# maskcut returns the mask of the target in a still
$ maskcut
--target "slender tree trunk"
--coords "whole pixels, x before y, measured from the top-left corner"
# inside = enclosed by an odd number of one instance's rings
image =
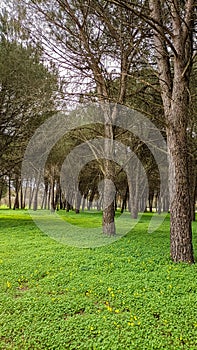
[[[60,210],[63,209],[63,205],[62,196],[62,191],[60,183],[59,184],[59,200]]]
[[[26,205],[27,192],[28,186],[28,179],[26,182],[24,194],[23,199],[23,209],[25,209]]]
[[[65,205],[66,209],[66,212],[69,212],[71,208],[69,201],[66,200],[66,207]]]
[[[157,204],[156,209],[157,207],[157,213],[160,214],[161,214],[162,208],[162,201],[160,193],[157,193],[156,200],[157,198]]]
[[[129,189],[128,184],[125,192],[125,195],[123,197],[121,209],[121,213],[125,212],[123,211],[126,210],[128,197],[129,191]]]
[[[30,187],[29,200],[29,204],[28,205],[30,210],[32,206],[32,200],[33,202],[34,195],[36,188],[36,184],[35,180],[31,181],[30,179]]]
[[[11,176],[9,173],[8,184],[8,193],[9,205],[9,209],[13,208],[12,207],[11,194]]]
[[[129,196],[129,200],[130,206],[131,217],[134,219],[136,219],[138,215],[138,197],[137,199],[138,193],[135,193],[135,187],[136,187],[134,183],[133,182],[133,178],[131,172],[128,177]],[[134,173],[133,176],[135,176]]]
[[[82,212],[84,212],[86,199],[85,195],[83,195],[82,200],[82,209],[81,207]]]
[[[82,197],[79,191],[77,191],[75,197],[75,210],[76,214],[79,214],[80,212],[81,199]]]
[[[35,179],[34,185],[34,189],[33,193],[34,191],[33,204],[33,209],[35,212],[38,208],[39,191],[40,181],[40,173],[38,173],[36,178]]]
[[[54,179],[52,179],[51,186],[51,204],[50,208],[53,213],[55,210],[55,183]]]
[[[20,206],[22,210],[23,208],[23,191],[22,184],[21,182],[20,193]]]
[[[15,187],[15,192],[16,194],[14,204],[13,210],[18,209],[19,209],[19,197],[20,185],[19,178],[20,177],[16,176]]]
[[[88,210],[91,210],[93,199],[94,201],[94,197],[96,193],[96,186],[92,186],[94,187],[92,188],[88,203]]]
[[[169,196],[164,189],[163,194],[163,211],[165,212],[169,212],[169,206],[170,208],[169,200]]]
[[[86,190],[84,194],[83,193],[82,207],[82,211],[84,211],[85,210],[85,206],[87,198],[88,193]]]
[[[66,212],[70,212],[68,211],[72,210],[73,202],[73,193],[69,191],[66,195],[65,204],[65,205]]]
[[[60,201],[60,191],[61,193],[60,188],[60,183],[59,178],[56,183],[56,187],[55,200],[55,208],[58,212],[59,209]]]
[[[117,210],[117,193],[115,194],[114,203],[114,208],[116,212]]]
[[[38,198],[39,184],[35,184],[36,188],[35,186],[34,194],[33,205],[33,209],[35,212],[38,208]]]
[[[140,188],[142,189],[142,168],[139,160],[137,159],[133,159],[133,163],[132,166],[128,164],[128,178],[129,194],[129,198],[130,206],[131,216],[133,219],[137,219],[139,210],[140,202],[140,198],[143,194],[141,190],[141,194],[140,192]]]
[[[153,202],[154,194],[155,193],[151,192],[150,191],[148,200],[149,202],[149,210],[152,214],[153,208]]]
[[[48,197],[47,204],[47,209],[50,210],[50,206],[51,194],[51,183],[49,183]]]
[[[49,185],[48,184],[48,179],[45,179],[44,182],[44,190],[42,202],[41,207],[41,209],[45,209],[46,211],[47,207],[47,203],[48,189]]]

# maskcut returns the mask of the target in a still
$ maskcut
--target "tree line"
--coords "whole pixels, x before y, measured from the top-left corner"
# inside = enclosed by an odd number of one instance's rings
[[[31,33],[30,37],[40,50],[45,60],[51,60],[64,71],[59,88],[65,101],[72,106],[76,104],[99,101],[101,103],[108,101],[142,111],[157,127],[166,139],[169,158],[169,201],[160,197],[157,166],[145,144],[123,130],[117,130],[113,127],[117,117],[115,108],[110,115],[106,112],[103,128],[99,132],[106,138],[110,140],[120,139],[138,155],[146,170],[150,189],[149,202],[150,209],[153,196],[157,198],[157,211],[170,209],[171,219],[171,256],[174,261],[194,262],[193,254],[191,220],[195,218],[196,180],[196,51],[195,43],[196,29],[196,9],[194,0],[181,1],[177,0],[155,1],[82,1],[78,0],[66,1],[57,0],[53,2],[44,1],[12,0],[12,10],[19,26],[26,33]],[[130,193],[129,207],[133,199],[131,182],[119,168],[108,159],[88,165],[88,169],[80,174],[80,186],[83,198],[98,196],[97,178],[106,178],[111,181],[105,182],[104,197],[113,192],[112,183],[119,183],[119,195],[123,204]],[[43,203],[50,202],[53,208],[64,200],[59,181],[59,162],[70,148],[95,135],[94,128],[87,130],[77,130],[67,139],[62,139],[51,153],[46,165],[46,180],[43,191],[47,199],[43,199]],[[115,234],[114,217],[116,202],[112,201],[110,205],[103,210],[103,232],[110,235]],[[139,210],[133,204],[133,216]],[[37,101],[39,97],[33,92],[32,97]],[[16,193],[20,186],[15,184]],[[79,207],[75,198],[75,208]],[[87,185],[88,177],[92,181]],[[109,153],[109,143],[106,150]],[[120,188],[124,187],[124,193]],[[49,107],[50,112],[54,109]],[[7,136],[3,135],[4,141]],[[55,100],[52,92],[51,96]]]

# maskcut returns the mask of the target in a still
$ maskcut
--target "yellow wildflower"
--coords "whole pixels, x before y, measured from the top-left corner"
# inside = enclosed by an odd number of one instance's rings
[[[107,305],[107,310],[111,312],[112,312],[112,307],[108,306]]]

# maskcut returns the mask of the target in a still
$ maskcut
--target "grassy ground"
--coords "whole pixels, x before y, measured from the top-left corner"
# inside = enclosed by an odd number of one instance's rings
[[[173,264],[169,259],[169,218],[167,218],[161,227],[154,233],[146,233],[151,214],[144,214],[135,228],[124,237],[114,243],[103,247],[82,249],[66,246],[53,240],[39,230],[32,221],[27,211],[20,211],[0,210],[0,349],[59,349],[81,349],[85,350],[94,349],[121,349],[141,350],[158,349],[197,349],[197,265]],[[67,220],[71,222],[79,220],[82,226],[95,227],[101,222],[101,214],[86,214],[60,213],[67,216]],[[194,224],[194,248],[197,253],[197,224]]]

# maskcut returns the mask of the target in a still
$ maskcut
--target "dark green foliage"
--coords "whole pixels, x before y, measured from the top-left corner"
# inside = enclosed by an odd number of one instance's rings
[[[51,115],[55,108],[55,93],[58,89],[57,82],[57,73],[52,67],[50,70],[44,65],[41,52],[37,47],[33,47],[30,43],[26,43],[12,39],[10,32],[7,39],[1,32],[2,16],[0,16],[0,108],[0,175],[6,174],[11,169],[20,162],[28,141],[38,127],[45,119]]]
[[[178,264],[173,264],[169,257],[169,217],[164,223],[153,235],[146,232],[151,216],[145,213],[136,227],[125,237],[111,245],[94,249],[80,249],[68,247],[52,240],[41,232],[34,224],[26,211],[18,211],[0,210],[1,231],[0,236],[0,349],[81,349],[85,350],[90,349],[134,349],[138,350],[153,349],[183,349],[193,350],[197,348],[197,295],[196,277],[197,269],[196,265]],[[75,217],[83,226],[94,227],[101,223],[101,213],[92,214],[84,212]],[[73,222],[74,214],[61,212],[61,215],[66,215],[66,220]],[[196,232],[197,226],[194,222],[194,246],[197,246]]]

